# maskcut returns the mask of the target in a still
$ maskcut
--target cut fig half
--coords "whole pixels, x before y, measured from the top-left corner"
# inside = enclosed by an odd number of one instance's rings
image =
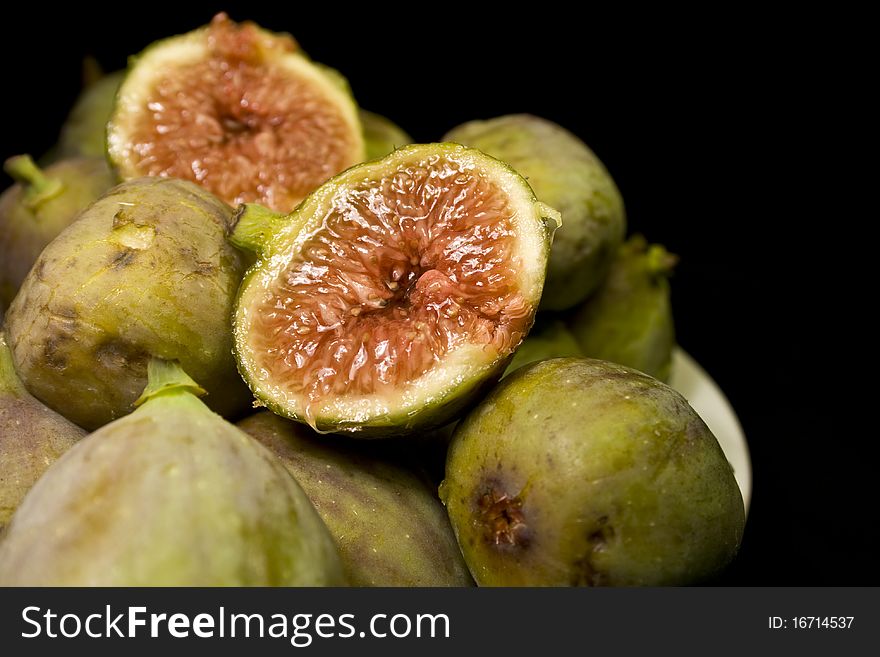
[[[505,164],[478,151],[451,143],[404,146],[383,159],[356,166],[326,182],[285,218],[253,204],[241,207],[231,241],[260,255],[241,286],[234,317],[235,350],[240,371],[259,401],[280,415],[305,422],[321,432],[353,432],[363,437],[397,434],[444,424],[464,410],[483,386],[494,382],[532,325],[542,292],[552,234],[560,223],[559,213],[537,201],[526,181]]]
[[[237,24],[221,13],[208,26],[155,43],[136,58],[120,88],[108,128],[108,154],[123,179],[159,175],[187,179],[203,186],[230,204],[257,202],[279,211],[288,212],[322,182],[365,158],[362,130],[353,98],[319,65],[310,62],[290,36],[271,33],[250,22]]]

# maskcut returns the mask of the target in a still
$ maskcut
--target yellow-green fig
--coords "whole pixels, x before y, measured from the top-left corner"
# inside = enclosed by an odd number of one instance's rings
[[[744,504],[731,467],[713,434],[681,395],[654,378],[616,364],[581,358],[560,358],[527,365],[504,379],[496,389],[455,428],[441,493],[467,563],[478,584],[496,586],[593,586],[682,585],[708,580],[725,568],[736,554],[744,528]]]
[[[673,349],[675,345],[675,332],[668,280],[678,258],[659,245],[649,245],[644,237],[636,235],[621,247],[608,275],[597,293],[574,312],[568,323],[568,327],[585,356],[618,363],[666,381],[671,373]]]
[[[379,159],[389,154],[399,147],[413,143],[412,138],[399,126],[386,117],[358,107],[358,116],[362,129],[366,160]],[[342,91],[347,95],[352,96],[352,91],[349,81],[339,70],[319,63],[314,64]]]
[[[0,333],[0,531],[4,528],[25,495],[47,468],[87,433],[45,406],[27,392],[14,371],[11,355],[2,333]]]
[[[125,76],[125,71],[118,71],[99,77],[86,86],[76,101],[62,128],[58,146],[58,154],[62,157],[84,156],[106,158],[106,130],[113,108],[116,94]]]
[[[568,330],[563,321],[544,317],[539,315],[534,326],[523,343],[517,350],[504,375],[506,375],[528,364],[553,358],[583,356],[582,351],[574,337]]]
[[[78,443],[46,472],[19,507],[0,546],[0,586],[316,586],[345,583],[334,542],[306,496],[281,463],[255,440],[208,409],[196,395],[203,391],[173,362],[151,360],[149,384],[135,412],[108,425]]]
[[[45,246],[70,224],[84,208],[115,184],[115,179],[104,158],[76,158],[59,161],[42,171],[28,155],[19,155],[6,160],[3,168],[17,183],[0,195],[0,309],[9,305],[22,282]]]
[[[347,578],[353,586],[469,586],[473,584],[454,537],[443,507],[435,493],[417,476],[375,449],[375,444],[355,443],[344,436],[320,437],[305,426],[264,411],[242,420],[238,425],[279,457],[307,494],[336,541]]]
[[[624,236],[626,220],[623,201],[614,181],[602,162],[578,137],[551,121],[535,116],[522,114],[504,116],[484,121],[473,121],[454,128],[443,139],[476,148],[509,164],[528,181],[538,199],[559,210],[562,216],[562,226],[555,235],[547,271],[547,280],[540,306],[541,310],[561,311],[572,307],[590,295],[602,281]]]
[[[209,393],[207,404],[222,414],[233,416],[244,411],[252,401],[234,366],[230,316],[245,264],[242,254],[226,241],[232,210],[206,191],[189,182],[162,178],[146,178],[118,185],[95,202],[44,249],[6,314],[7,338],[18,374],[31,394],[78,425],[93,430],[129,412],[146,383],[146,365],[151,357],[180,360],[187,371],[204,383]]]
[[[401,128],[386,117],[360,108],[359,115],[363,129],[367,160],[382,158],[396,149],[413,142],[412,138]]]

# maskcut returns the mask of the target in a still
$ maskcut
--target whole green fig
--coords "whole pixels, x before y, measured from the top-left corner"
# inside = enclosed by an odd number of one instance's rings
[[[79,158],[60,161],[50,166],[44,171],[40,170],[28,155],[20,155],[6,160],[4,170],[18,182],[0,196],[0,307],[8,306],[28,272],[45,246],[73,221],[84,208],[115,184],[115,179],[104,159]]]
[[[516,351],[513,359],[505,372],[505,376],[519,368],[531,363],[553,358],[583,356],[582,352],[577,342],[560,319],[549,319],[539,316],[527,337]]]
[[[343,437],[317,437],[307,426],[282,419],[266,410],[241,421],[238,426],[253,436],[279,458],[302,487],[335,538],[347,577],[351,584],[361,586],[468,586],[472,583],[442,505],[425,483],[401,466],[379,456],[366,445],[354,443]]]
[[[384,116],[358,107],[358,115],[362,129],[366,156],[366,160],[379,159],[389,154],[399,147],[413,143],[412,138],[400,127]],[[347,94],[353,95],[349,81],[339,70],[319,63],[313,63],[321,70],[342,90]]]
[[[86,86],[75,103],[62,128],[57,151],[61,157],[84,156],[105,158],[106,152],[106,127],[113,109],[116,93],[125,76],[125,71],[119,71],[101,76]]]
[[[360,108],[359,113],[364,135],[367,160],[379,159],[389,154],[399,147],[412,143],[412,138],[398,126],[386,117]]]
[[[2,333],[0,333],[0,532],[4,528],[25,495],[47,468],[87,433],[83,430],[49,409],[27,392],[14,371],[11,355]]]
[[[275,457],[252,438],[209,410],[194,393],[204,392],[174,363],[152,360],[148,385],[135,412],[106,426],[80,442],[51,467],[28,494],[10,523],[0,549],[0,586],[316,586],[344,584],[339,558],[330,535],[300,487]]]
[[[607,278],[598,292],[578,309],[569,321],[569,328],[586,356],[618,363],[638,370],[664,381],[670,377],[675,335],[668,279],[677,261],[677,257],[669,253],[661,245],[649,245],[642,236],[634,236],[622,246]]]
[[[150,178],[129,181],[110,190],[80,215],[79,219],[47,246],[26,279],[6,315],[7,338],[18,374],[32,395],[85,429],[94,429],[129,412],[146,382],[146,366],[151,356],[181,361],[186,370],[203,382],[209,393],[208,404],[223,415],[239,414],[250,405],[251,397],[234,367],[230,318],[233,301],[245,267],[242,254],[225,241],[232,213],[229,207],[194,184],[174,179]]]
[[[457,426],[447,460],[446,478],[440,490],[468,566],[480,585],[552,586],[581,585],[593,586],[680,585],[702,581],[719,573],[736,555],[744,527],[744,504],[730,466],[714,436],[681,395],[655,379],[619,365],[589,359],[569,358],[549,360],[523,367],[508,377]]]
[[[624,235],[626,222],[623,201],[613,179],[595,154],[577,137],[553,122],[532,115],[508,115],[484,121],[473,121],[454,128],[443,139],[473,147],[506,162],[527,179],[539,200],[559,210],[562,215],[562,227],[555,233],[540,310],[564,310],[572,307],[592,293],[604,278]]]

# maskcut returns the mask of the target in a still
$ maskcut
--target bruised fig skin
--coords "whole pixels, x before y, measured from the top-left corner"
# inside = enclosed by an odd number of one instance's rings
[[[400,465],[380,456],[373,444],[355,443],[343,437],[323,439],[304,426],[263,411],[240,422],[238,426],[255,438],[279,458],[306,493],[335,539],[348,581],[355,586],[472,586],[473,582],[463,561],[443,506],[423,481]]]
[[[361,123],[363,127],[367,160],[379,159],[391,153],[398,148],[413,143],[412,138],[398,126],[389,119],[381,115],[362,109],[359,112]]]
[[[636,235],[622,246],[607,278],[598,292],[575,312],[569,322],[569,328],[586,356],[618,363],[643,372],[663,381],[668,381],[671,371],[675,334],[668,279],[678,259],[659,245],[649,245],[644,237]]]
[[[0,196],[0,307],[8,306],[28,272],[45,246],[73,221],[84,208],[115,184],[115,179],[103,158],[77,158],[60,161],[42,171],[27,154],[7,159],[3,169],[18,182]]]
[[[242,431],[209,410],[195,395],[203,391],[174,364],[162,361],[150,361],[150,383],[137,410],[87,437],[61,458],[30,491],[8,527],[0,549],[0,586],[312,586],[341,585],[345,582],[333,540],[299,485],[270,452]]]
[[[28,393],[14,371],[11,354],[2,333],[0,333],[0,533],[28,491],[51,464],[86,435],[85,431],[48,408]]]
[[[106,130],[113,108],[116,94],[125,76],[125,71],[117,71],[97,78],[86,86],[77,99],[62,128],[57,151],[61,157],[73,157],[77,156],[98,157],[106,160]]]
[[[583,355],[582,351],[574,337],[568,330],[564,322],[558,319],[552,319],[544,318],[539,315],[534,326],[523,343],[517,350],[512,361],[505,372],[505,376],[526,365],[543,360],[564,357],[577,357]]]
[[[251,22],[237,23],[220,13],[207,26],[153,44],[135,58],[119,90],[107,131],[108,156],[124,180],[146,175],[190,179],[232,205],[254,201],[281,212],[290,212],[303,198],[330,177],[365,159],[363,136],[354,99],[324,68],[310,62],[290,35],[272,33]]]
[[[240,371],[259,401],[278,414],[303,422],[322,432],[344,432],[366,437],[406,434],[445,425],[499,378],[511,355],[530,329],[541,294],[552,233],[559,225],[559,213],[536,200],[526,182],[510,167],[478,151],[453,144],[422,144],[403,147],[382,159],[358,165],[325,183],[286,217],[249,204],[240,208],[231,241],[258,254],[258,263],[249,270],[238,295],[234,317],[235,352]]]
[[[742,497],[730,466],[714,436],[681,395],[655,379],[619,365],[589,359],[567,358],[549,360],[523,367],[508,377],[457,426],[447,459],[446,478],[440,490],[466,561],[478,584],[496,586],[655,586],[691,584],[711,578],[725,568],[737,552],[745,521]]]
[[[244,268],[243,255],[225,241],[232,210],[207,192],[187,181],[149,177],[118,185],[94,203],[43,251],[6,315],[7,338],[19,376],[33,395],[78,425],[91,431],[129,412],[146,382],[146,366],[151,356],[178,360],[206,385],[209,406],[227,417],[243,413],[252,399],[236,371],[231,352],[232,341],[229,317]]]
[[[603,280],[625,233],[626,218],[622,198],[612,178],[600,160],[580,139],[557,124],[536,116],[522,114],[504,116],[484,121],[473,121],[454,128],[443,139],[476,148],[509,164],[527,180],[540,200],[560,211],[563,225],[555,235],[547,273],[547,282],[539,309],[559,311],[571,308],[591,294]]]

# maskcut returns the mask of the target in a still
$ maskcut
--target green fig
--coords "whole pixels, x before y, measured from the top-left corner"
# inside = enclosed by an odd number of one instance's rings
[[[106,153],[106,128],[114,107],[116,94],[125,76],[125,71],[119,71],[98,77],[81,92],[62,128],[57,151],[61,157],[86,156],[104,158]]]
[[[6,316],[7,338],[18,374],[32,395],[80,426],[92,430],[128,413],[146,383],[146,366],[151,356],[181,361],[184,367],[202,382],[209,392],[208,405],[222,414],[232,416],[244,412],[252,400],[236,370],[232,355],[231,310],[244,268],[243,255],[226,241],[232,210],[208,192],[188,182],[173,179],[149,178],[127,182],[110,190],[80,215],[79,219],[47,246],[21,287]]]
[[[345,583],[334,541],[298,484],[272,454],[245,433],[209,410],[197,397],[202,391],[175,363],[151,359],[149,383],[135,412],[110,424],[81,441],[52,466],[28,494],[10,523],[0,549],[0,586],[315,586]]]
[[[80,439],[85,436],[86,432],[42,404],[27,392],[14,371],[11,355],[2,333],[0,333],[0,532],[4,528],[25,495],[47,468]]]
[[[592,586],[681,585],[707,580],[720,572],[735,556],[744,530],[744,505],[731,468],[713,434],[680,394],[655,379],[620,365],[588,359],[564,358],[527,365],[506,379],[458,425],[450,449],[441,493],[466,560],[478,584],[498,586]]]
[[[366,155],[366,160],[379,159],[389,154],[399,147],[413,143],[412,138],[401,128],[385,116],[359,108],[358,115],[361,124]],[[340,90],[349,95],[353,95],[349,81],[341,72],[334,68],[316,62],[314,63]]]
[[[399,147],[413,143],[412,138],[398,126],[386,117],[360,108],[359,115],[363,129],[367,160],[379,159],[386,156]]]
[[[84,208],[116,183],[104,159],[79,158],[60,161],[41,171],[28,155],[19,155],[7,160],[3,168],[17,183],[0,195],[0,307],[8,306],[28,272],[45,246],[70,224]]]
[[[548,267],[546,284],[540,306],[541,310],[563,310],[573,307],[592,293],[604,278],[625,232],[626,219],[622,198],[611,176],[596,155],[577,137],[553,122],[532,115],[508,115],[485,121],[473,121],[454,128],[444,139],[476,148],[509,164],[527,179],[539,200],[559,210],[562,215],[562,226],[555,235]]]
[[[675,334],[668,279],[677,261],[677,257],[669,253],[661,245],[649,245],[642,236],[634,236],[622,246],[607,278],[598,292],[575,312],[569,322],[569,328],[586,356],[618,363],[645,373],[667,382],[671,372]]]
[[[303,425],[283,419],[265,410],[240,422],[239,426],[278,456],[309,497],[336,541],[347,578],[353,586],[468,586],[472,583],[442,505],[423,481],[400,465],[382,458],[369,446],[341,437],[319,437]]]
[[[561,320],[544,318],[539,315],[535,325],[515,353],[514,357],[507,369],[505,375],[509,374],[519,368],[531,363],[553,358],[582,356],[583,354],[577,342]]]

